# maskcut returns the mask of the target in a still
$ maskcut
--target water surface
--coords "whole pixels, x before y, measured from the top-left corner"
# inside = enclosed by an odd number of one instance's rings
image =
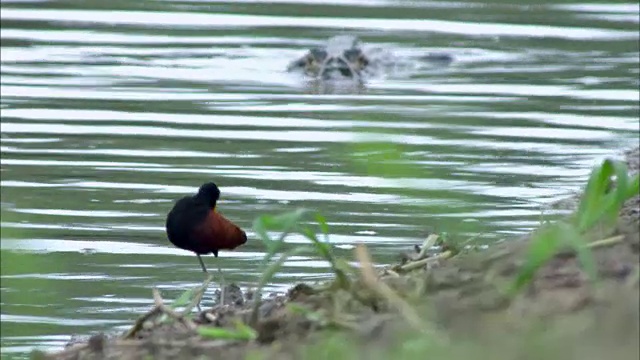
[[[214,179],[222,189],[221,211],[249,232],[250,241],[236,252],[224,252],[219,260],[228,280],[246,286],[254,283],[263,249],[250,229],[255,216],[303,207],[317,209],[327,216],[338,255],[350,257],[350,247],[361,241],[370,246],[378,262],[392,261],[397,252],[421,241],[428,231],[447,231],[462,238],[480,234],[475,240],[483,244],[526,232],[540,221],[541,207],[579,188],[595,160],[637,143],[639,83],[638,3],[566,3],[450,2],[373,0],[295,1],[164,1],[2,1],[1,102],[3,236],[1,342],[3,354],[21,356],[34,347],[59,350],[73,333],[121,329],[151,306],[151,287],[158,286],[169,299],[202,280],[194,255],[171,247],[164,234],[164,219],[175,198],[191,193],[202,183]],[[384,48],[402,59],[416,59],[428,53],[449,53],[456,59],[448,68],[420,62],[368,79],[363,88],[326,89],[284,71],[288,63],[333,35],[356,34],[368,45]],[[315,281],[327,277],[327,264],[305,256],[291,259],[269,288],[278,291],[299,280]],[[401,152],[402,165],[361,161],[387,148]],[[288,239],[292,244],[305,242],[297,236]]]

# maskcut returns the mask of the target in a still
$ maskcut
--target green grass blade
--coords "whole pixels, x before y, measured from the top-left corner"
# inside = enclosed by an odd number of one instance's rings
[[[329,227],[327,223],[326,219],[322,214],[318,213],[316,213],[315,218],[318,223],[320,227],[321,232],[324,234],[324,241],[327,242],[329,241]]]
[[[568,247],[576,251],[577,258],[582,268],[590,279],[593,282],[597,281],[598,272],[596,262],[591,249],[587,245],[587,243],[577,230],[577,229],[569,224],[561,223],[558,226],[558,235]]]
[[[640,195],[640,174],[637,174],[631,178],[629,182],[629,184],[625,198],[628,199],[632,198],[632,197]]]
[[[258,285],[258,289],[261,289],[264,285],[270,281],[278,270],[282,267],[284,263],[289,257],[299,255],[303,253],[307,253],[312,252],[310,248],[305,246],[298,246],[280,255],[277,261],[271,264],[264,270],[262,274],[261,279]]]
[[[272,240],[268,234],[266,225],[268,221],[267,219],[268,215],[264,215],[256,218],[253,222],[252,227],[258,236],[260,240],[264,241],[262,242],[268,241],[272,241]]]
[[[301,254],[307,252],[311,252],[310,248],[306,246],[300,246],[292,249],[280,255],[277,261],[273,263],[264,269],[256,289],[254,306],[253,306],[251,318],[251,324],[255,324],[257,320],[258,314],[258,310],[261,302],[262,290],[265,284],[267,284],[273,277],[278,270],[282,267],[284,263],[289,257]]]
[[[305,209],[297,209],[297,210],[277,215],[264,215],[255,219],[253,223],[253,228],[267,249],[265,256],[263,260],[263,264],[269,261],[275,254],[281,250],[284,245],[283,241],[298,225],[303,216],[307,214],[309,211]],[[282,232],[277,240],[273,240],[268,234],[268,230]]]
[[[202,286],[197,286],[197,287],[184,291],[180,296],[171,303],[170,308],[176,309],[174,308],[182,307],[187,305],[191,302],[198,291],[200,291],[201,287]]]
[[[607,159],[599,166],[592,171],[589,181],[582,196],[575,219],[579,232],[585,232],[598,223],[603,223],[608,226],[614,221],[625,201],[632,196],[637,194],[639,185],[637,175],[630,179],[628,175],[628,166],[623,162]],[[612,175],[616,175],[616,182],[614,189],[609,189]]]
[[[540,229],[539,233],[535,234],[530,241],[529,248],[525,262],[517,276],[507,293],[512,296],[519,292],[521,289],[532,281],[538,269],[542,267],[545,263],[553,257],[559,249],[561,244],[556,233],[556,227],[551,226]]]
[[[577,226],[582,232],[594,224],[597,217],[598,207],[602,206],[602,198],[605,194],[610,181],[611,176],[614,174],[612,160],[606,159],[603,163],[592,170],[589,180],[580,201],[576,215]]]
[[[319,241],[315,233],[310,229],[306,227],[300,228],[300,233],[304,236],[311,241],[319,256],[324,259],[330,262],[333,262],[332,257],[331,250],[330,252],[331,247],[328,243],[324,243]]]
[[[550,260],[560,251],[568,247],[576,252],[577,257],[583,269],[592,281],[597,281],[597,268],[595,260],[591,251],[588,247],[587,243],[576,228],[570,224],[560,222],[542,229],[536,234],[532,238],[527,256],[524,264],[508,291],[509,295],[514,295],[533,280],[536,272]]]
[[[627,199],[627,194],[630,178],[629,180],[628,166],[623,162],[618,161],[613,163],[616,180],[616,184],[615,191],[612,193],[615,194],[615,209],[610,209],[617,214],[619,210]]]

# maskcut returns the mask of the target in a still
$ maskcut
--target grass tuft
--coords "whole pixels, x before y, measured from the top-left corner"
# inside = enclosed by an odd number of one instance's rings
[[[590,243],[587,239],[590,234],[596,227],[600,227],[601,232],[607,232],[612,228],[625,202],[640,192],[640,186],[639,175],[629,176],[627,165],[623,162],[606,159],[603,163],[592,170],[587,184],[582,195],[576,212],[569,220],[543,224],[541,228],[535,232],[530,242],[528,255],[522,268],[508,290],[508,294],[512,296],[516,294],[533,280],[537,271],[559,252],[568,249],[575,251],[580,264],[593,282],[597,281],[597,270]]]

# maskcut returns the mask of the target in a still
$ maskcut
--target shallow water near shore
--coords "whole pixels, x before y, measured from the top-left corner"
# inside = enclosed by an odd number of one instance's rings
[[[221,212],[248,231],[255,216],[303,207],[316,209],[327,216],[338,252],[344,256],[354,243],[366,242],[378,262],[391,261],[399,251],[421,241],[429,230],[446,231],[462,238],[477,234],[482,244],[525,232],[540,222],[541,206],[564,197],[583,184],[592,163],[638,142],[638,9],[635,3],[586,3],[525,5],[475,2],[342,1],[328,2],[278,1],[271,5],[258,1],[26,2],[2,1],[1,63],[3,254],[8,250],[23,266],[2,265],[2,354],[21,356],[34,347],[49,350],[61,348],[72,334],[126,327],[132,318],[150,309],[150,287],[158,286],[169,299],[202,280],[195,256],[171,247],[164,234],[164,217],[174,200],[213,178],[222,188]],[[411,68],[370,78],[363,88],[331,92],[309,86],[304,79],[284,71],[288,63],[335,34],[358,34],[366,44],[382,47],[401,57],[417,58],[428,53],[450,53],[456,60],[446,68],[417,62]],[[402,151],[409,170],[391,177],[367,172],[351,155],[370,149],[361,145],[372,139]],[[254,282],[263,248],[255,240],[237,251],[222,253],[219,260],[229,281],[245,285]],[[328,270],[325,263],[302,257],[292,259],[271,289],[280,290],[299,280],[323,280]]]

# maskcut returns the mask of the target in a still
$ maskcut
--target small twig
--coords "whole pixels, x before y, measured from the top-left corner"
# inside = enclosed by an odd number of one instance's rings
[[[396,270],[403,272],[408,272],[423,267],[429,263],[449,258],[453,256],[453,251],[446,251],[433,257],[427,258],[412,262],[399,266]]]
[[[138,318],[134,324],[122,337],[124,339],[128,339],[133,337],[138,331],[142,329],[144,323],[153,317],[161,313],[159,306],[154,306],[154,308],[145,314]]]
[[[588,248],[596,248],[613,245],[617,244],[623,241],[624,239],[624,235],[617,235],[619,236],[615,236],[608,238],[595,241],[592,242],[587,245]]]
[[[375,273],[369,253],[364,244],[358,244],[355,249],[356,257],[360,263],[362,278],[365,284],[384,298],[393,306],[397,309],[404,319],[416,330],[429,335],[437,339],[444,340],[441,335],[436,333],[433,329],[428,328],[416,311],[392,289],[388,285],[383,282],[379,281]]]

